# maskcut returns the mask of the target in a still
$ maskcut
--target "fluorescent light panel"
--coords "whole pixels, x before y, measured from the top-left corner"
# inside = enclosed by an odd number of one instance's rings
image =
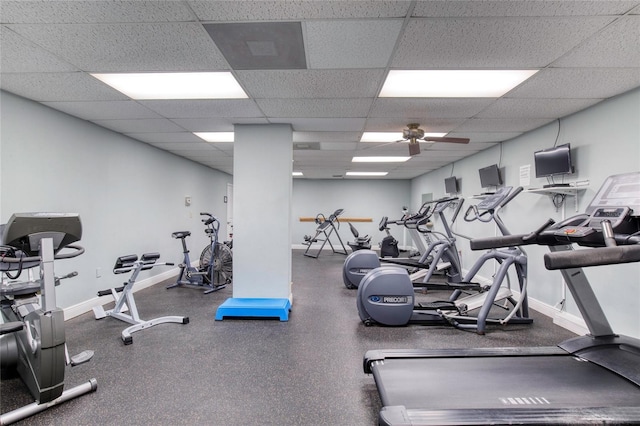
[[[193,132],[193,134],[208,142],[216,143],[217,142],[234,142],[234,132]]]
[[[294,171],[293,173],[292,171],[292,176],[303,176],[303,172],[298,172]]]
[[[183,99],[224,99],[249,98],[230,72],[198,72],[196,73],[113,73],[103,74],[95,73],[91,75],[103,82],[133,99],[140,100]]]
[[[351,162],[373,162],[384,163],[405,162],[407,161],[412,157],[408,156],[368,156],[366,157],[353,157]]]
[[[403,135],[402,132],[363,132],[360,142],[379,142],[384,143],[395,142],[403,139]],[[425,131],[425,137],[429,136],[432,137],[442,137],[446,135],[446,133],[437,133],[433,132],[427,133]]]
[[[539,70],[391,70],[381,90],[379,97],[434,97],[449,98],[462,97],[466,98],[481,97],[497,98],[503,95],[535,74]]]
[[[346,172],[346,176],[385,176],[389,173],[387,172]]]

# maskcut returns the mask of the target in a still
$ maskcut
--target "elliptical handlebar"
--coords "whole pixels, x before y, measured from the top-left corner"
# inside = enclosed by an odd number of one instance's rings
[[[477,220],[487,223],[491,221],[496,217],[497,211],[507,204],[523,191],[523,188],[519,186],[515,188],[509,187],[504,187],[494,194],[490,195],[486,198],[476,205],[469,206],[465,213],[464,218],[465,222],[471,222]]]
[[[508,196],[501,202],[500,202],[498,207],[501,208],[505,206],[507,204],[520,193],[523,191],[523,187],[519,186],[511,191],[510,192]]]

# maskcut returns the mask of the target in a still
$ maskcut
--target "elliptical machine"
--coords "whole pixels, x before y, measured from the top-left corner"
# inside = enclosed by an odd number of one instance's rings
[[[190,231],[180,231],[172,233],[172,237],[181,240],[183,251],[183,262],[179,264],[180,272],[176,282],[166,287],[168,289],[185,285],[189,286],[206,287],[204,294],[208,294],[224,288],[232,282],[232,274],[233,262],[232,257],[231,244],[227,244],[218,242],[218,238],[220,223],[218,219],[210,213],[203,212],[199,214],[204,217],[200,220],[205,224],[205,232],[208,236],[210,240],[210,244],[205,247],[200,256],[198,268],[192,266],[185,238],[191,235]]]
[[[80,218],[77,214],[65,213],[19,213],[11,216],[3,231],[0,261],[0,271],[2,275],[2,283],[0,287],[2,323],[0,329],[0,356],[2,369],[15,369],[35,399],[34,403],[0,415],[0,425],[10,424],[45,410],[50,407],[96,390],[98,382],[94,379],[64,391],[65,369],[67,365],[76,366],[90,361],[94,351],[85,351],[71,358],[67,352],[63,310],[56,306],[55,287],[60,284],[60,280],[77,276],[77,271],[61,277],[55,277],[53,261],[74,258],[84,253],[84,248],[74,243],[80,240],[82,233]],[[26,270],[29,276],[26,281],[16,281]],[[32,274],[34,267],[39,267],[39,274]]]
[[[426,202],[415,215],[407,216],[402,220],[395,222],[426,236],[438,234],[438,238],[429,238],[429,243],[419,259],[405,258],[397,258],[389,259],[382,256],[378,257],[374,251],[362,251],[348,255],[343,268],[343,282],[347,288],[354,289],[358,287],[363,277],[370,271],[379,267],[384,263],[400,265],[412,269],[411,280],[415,285],[426,288],[433,286],[440,288],[445,285],[461,282],[461,264],[455,244],[456,240],[444,213],[447,208],[453,205],[455,209],[450,224],[454,223],[463,204],[464,200],[456,197]],[[431,225],[430,219],[434,214],[438,215],[444,229],[444,233],[434,231]],[[445,284],[434,284],[431,279],[440,271],[445,280]]]
[[[381,325],[396,326],[412,324],[437,325],[449,324],[461,329],[475,331],[479,334],[485,334],[486,324],[529,324],[534,321],[528,317],[526,254],[518,247],[510,247],[506,249],[491,249],[479,258],[451,295],[447,301],[415,304],[413,284],[406,269],[393,266],[382,266],[372,270],[365,275],[358,288],[357,305],[359,316],[365,325]],[[521,192],[522,188],[502,187],[494,194],[488,196],[476,206],[470,206],[465,214],[465,221],[495,222],[503,235],[510,235],[499,215],[499,210]],[[500,264],[490,285],[483,286],[472,281],[483,265],[490,260],[494,260]],[[511,265],[515,269],[519,285],[519,298],[515,300],[510,288],[502,286]],[[490,309],[500,300],[507,300],[511,307],[503,318],[489,318]],[[470,296],[461,297],[463,289],[474,291]],[[479,309],[477,316],[472,316],[467,313]]]

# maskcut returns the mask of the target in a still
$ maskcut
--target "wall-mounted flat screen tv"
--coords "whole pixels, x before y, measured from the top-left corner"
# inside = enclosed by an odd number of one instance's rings
[[[459,188],[457,178],[454,176],[450,176],[452,177],[445,178],[445,192],[449,194],[456,194],[459,192]]]
[[[496,163],[492,165],[479,169],[479,175],[480,179],[481,187],[486,188],[494,186],[498,186],[502,184],[502,180],[500,175],[500,171]]]
[[[534,161],[536,177],[538,178],[573,173],[573,167],[571,157],[571,153],[570,144],[564,144],[551,148],[534,152]]]

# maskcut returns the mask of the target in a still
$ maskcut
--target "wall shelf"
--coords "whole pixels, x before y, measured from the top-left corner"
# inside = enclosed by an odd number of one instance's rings
[[[571,183],[570,186],[555,186],[539,188],[530,188],[525,190],[525,192],[529,193],[547,195],[553,196],[558,195],[570,196],[574,197],[575,210],[578,211],[578,197],[579,193],[588,189],[589,185],[589,180],[583,180],[583,181]]]

